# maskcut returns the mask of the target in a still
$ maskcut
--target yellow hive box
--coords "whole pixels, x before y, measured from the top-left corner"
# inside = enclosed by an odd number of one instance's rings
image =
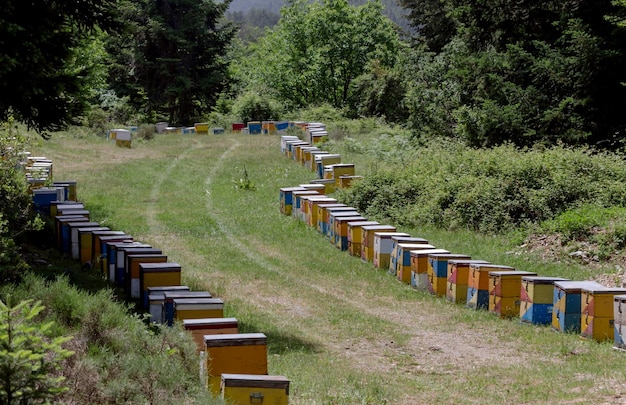
[[[198,319],[183,319],[183,328],[191,333],[193,338],[196,343],[199,352],[204,351],[204,335],[236,334],[239,333],[238,326],[238,322],[236,318],[202,318]]]
[[[398,232],[375,232],[374,235],[373,260],[374,267],[379,268],[388,269],[392,247],[393,246],[392,241],[392,236],[405,236],[409,237],[410,235],[406,233]]]
[[[300,154],[300,158],[299,162],[302,166],[306,166],[306,162],[311,160],[311,153],[314,151],[319,151],[319,148],[315,146],[310,146],[306,147],[303,147]]]
[[[408,284],[411,284],[411,278],[414,278],[413,287],[422,290],[428,290],[428,258],[430,254],[449,254],[450,252],[444,249],[439,249],[432,245],[424,244],[418,244],[400,243],[397,247],[399,255],[401,259],[400,266],[400,274],[397,275],[398,279]]]
[[[108,251],[108,243],[121,242],[130,243],[128,242],[133,242],[133,237],[126,234],[116,236],[99,236],[95,239],[99,246],[100,254],[99,258],[100,262],[99,268],[104,277],[108,278],[109,274]]]
[[[280,212],[286,215],[292,215],[293,199],[293,191],[304,191],[305,189],[301,187],[286,187],[280,189]]]
[[[92,257],[91,255],[92,268],[99,268],[99,264],[101,260],[101,254],[102,256],[100,239],[101,237],[112,236],[115,238],[126,238],[129,236],[122,231],[118,231],[106,230],[104,231],[93,231],[92,234]]]
[[[325,228],[326,220],[326,212],[328,208],[332,208],[347,207],[347,204],[337,203],[318,203],[317,208],[317,224],[315,227],[319,232],[324,234],[326,230]]]
[[[521,287],[522,283],[521,280],[523,276],[536,276],[536,273],[523,271],[493,271],[489,273],[489,311],[497,315],[502,318],[518,317],[520,310]]]
[[[291,215],[296,218],[301,218],[301,213],[302,205],[301,207],[302,202],[301,197],[306,195],[311,196],[309,195],[314,195],[318,196],[320,195],[317,191],[313,190],[307,190],[306,189],[299,191],[292,191],[292,206]]]
[[[335,217],[334,222],[335,229],[334,231],[335,239],[335,243],[336,247],[342,250],[348,250],[348,223],[353,222],[367,222],[367,219],[362,216],[358,215],[356,216],[349,216],[347,217],[343,216]]]
[[[489,309],[489,273],[493,271],[515,271],[514,267],[500,265],[488,264],[472,263],[470,266],[468,281],[467,301],[466,303],[467,307],[474,309]]]
[[[289,389],[289,381],[285,376],[263,375],[225,374],[222,374],[221,381],[221,396],[227,403],[237,405],[259,404],[278,405],[288,405]]]
[[[596,318],[601,317],[614,317],[614,295],[626,294],[626,289],[620,288],[596,287],[587,286],[582,288],[581,293],[581,298],[582,314],[592,316]]]
[[[331,165],[331,173],[332,177],[335,181],[337,187],[340,187],[340,176],[355,176],[355,168],[354,164],[344,164],[338,163],[340,164],[335,164]]]
[[[168,262],[154,262],[152,263],[146,262],[139,263],[140,283],[140,297],[144,303],[145,301],[145,294],[147,294],[148,289],[156,287],[172,287],[181,285],[181,267],[178,263]]]
[[[338,187],[342,189],[350,188],[352,185],[354,181],[358,180],[363,179],[363,176],[357,175],[341,175],[343,176],[339,176],[339,178]]]
[[[336,245],[336,231],[341,229],[336,223],[338,218],[350,218],[350,220],[355,221],[359,220],[365,222],[366,218],[361,216],[356,210],[349,211],[340,209],[329,211],[327,210],[328,214],[327,231],[327,236],[330,238],[331,244]],[[347,245],[347,239],[346,242]]]
[[[422,238],[409,236],[392,236],[392,248],[390,256],[389,273],[395,277],[397,275],[398,269],[397,262],[398,264],[398,251],[397,247],[399,243],[407,243],[424,244],[428,244],[427,240]]]
[[[361,243],[361,259],[366,262],[373,262],[374,242],[374,234],[377,232],[396,232],[396,227],[391,225],[371,225],[367,226],[362,226],[361,229],[362,234]]]
[[[317,179],[309,181],[314,184],[323,184],[325,188],[325,190],[324,194],[328,195],[329,194],[333,193],[336,189],[334,180],[330,179]]]
[[[110,231],[109,227],[95,227],[93,228],[79,228],[78,232],[79,242],[79,250],[78,259],[81,264],[91,264],[93,256],[93,232],[106,231]]]
[[[293,150],[292,155],[292,159],[296,161],[296,162],[300,162],[302,158],[302,156],[303,148],[310,147],[312,146],[310,144],[305,142],[306,143],[299,143],[293,144],[292,149]]]
[[[348,251],[351,256],[360,257],[361,255],[362,226],[377,225],[381,225],[375,221],[356,221],[354,222],[348,222],[347,225]]]
[[[126,267],[127,271],[126,276],[126,289],[129,293],[131,299],[137,299],[141,298],[141,290],[140,267],[141,263],[162,263],[167,262],[167,256],[162,254],[132,254],[126,256]]]
[[[195,123],[194,125],[195,133],[197,134],[201,134],[208,135],[209,128],[209,124],[207,123]]]
[[[452,302],[465,304],[467,300],[467,293],[470,263],[483,264],[490,264],[486,261],[478,260],[449,260],[448,263],[447,282],[446,299]]]
[[[206,368],[208,379],[208,388],[213,395],[218,395],[220,392],[221,380],[221,374],[228,373],[266,375],[268,371],[267,364],[267,337],[261,333],[239,333],[241,334],[204,335],[204,350],[206,354]]]
[[[428,291],[438,296],[446,296],[448,264],[449,260],[469,260],[472,258],[468,255],[456,254],[436,253],[428,254],[427,278],[428,277]]]
[[[321,229],[321,233],[329,238],[331,233],[332,228],[330,228],[331,222],[331,214],[336,214],[340,213],[349,212],[354,213],[351,215],[359,215],[354,207],[345,206],[329,206],[329,204],[320,204],[318,207],[318,215],[319,213],[319,207],[323,207],[322,212],[323,213],[322,218],[318,217],[318,223]]]
[[[595,317],[587,315],[581,315],[581,336],[585,338],[590,338],[599,342],[613,340],[615,332],[614,329],[614,319],[606,317]]]
[[[182,298],[173,300],[174,312],[174,319],[181,321],[185,319],[216,318],[223,318],[224,314],[224,303],[222,299],[218,298]]]
[[[318,218],[318,205],[323,203],[326,204],[333,204],[338,203],[336,199],[325,196],[314,199],[315,198],[309,198],[305,200],[307,206],[306,211],[307,209],[307,225],[317,228]]]

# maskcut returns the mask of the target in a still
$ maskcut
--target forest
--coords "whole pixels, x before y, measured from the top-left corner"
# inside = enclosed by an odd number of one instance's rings
[[[327,146],[341,148],[356,156],[381,158],[354,187],[338,193],[338,198],[372,217],[402,225],[515,240],[526,247],[535,235],[558,234],[558,247],[579,253],[584,242],[589,263],[621,263],[626,245],[626,173],[623,160],[626,149],[626,0],[513,1],[407,0],[390,1],[306,0],[266,1],[224,0],[70,0],[54,2],[8,0],[0,15],[0,198],[0,284],[38,291],[43,281],[26,276],[29,266],[22,247],[45,225],[31,209],[32,201],[14,152],[79,130],[104,139],[109,128],[135,126],[145,143],[155,139],[154,123],[164,121],[175,127],[202,122],[227,129],[235,122],[312,119],[327,122],[332,132]],[[128,333],[146,353],[158,353],[163,366],[171,356],[184,379],[182,386],[169,385],[171,403],[196,393],[186,349],[161,353],[158,348],[175,340],[175,330],[144,337],[137,315]],[[66,339],[45,340],[60,332],[49,325],[37,336],[41,345],[49,344],[57,359],[42,374],[40,395],[28,390],[26,398],[43,401],[57,398],[66,391],[54,389],[61,380],[58,364],[72,355],[62,347]],[[8,326],[14,317],[32,319],[47,313],[38,303],[14,303],[0,302]],[[107,292],[95,297],[110,319],[121,317]],[[0,403],[12,403],[11,389],[0,390]],[[122,339],[94,336],[122,347]],[[83,299],[80,293],[66,293],[72,303]],[[131,389],[111,385],[109,394],[117,389],[130,396]],[[67,289],[62,280],[54,295]],[[77,324],[78,316],[69,312],[68,319]],[[9,378],[0,369],[0,380]]]

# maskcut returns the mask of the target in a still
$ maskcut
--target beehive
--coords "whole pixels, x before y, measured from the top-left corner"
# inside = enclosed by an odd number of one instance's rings
[[[132,136],[130,131],[128,130],[117,130],[117,135],[115,140],[116,144],[116,146],[120,147],[124,147],[131,148]]]
[[[361,260],[368,262],[373,262],[374,244],[374,234],[377,232],[396,232],[396,227],[391,225],[367,225],[361,227]]]
[[[162,322],[169,326],[173,325],[175,318],[175,313],[174,300],[183,299],[197,299],[212,298],[211,292],[205,291],[185,291],[167,290],[163,292],[163,301],[162,306],[163,310],[162,317]]]
[[[373,263],[375,268],[389,269],[389,263],[392,247],[392,236],[410,236],[409,234],[400,232],[374,232]]]
[[[293,191],[292,194],[293,202],[291,215],[295,218],[298,219],[302,218],[301,213],[302,201],[301,196],[309,196],[314,195],[318,196],[322,195],[316,191],[312,190],[305,190],[307,189],[299,191]]]
[[[159,294],[163,295],[160,299],[158,313],[158,317],[153,317],[153,319],[158,320],[159,323],[161,323],[163,319],[162,311],[163,309],[163,302],[165,301],[165,297],[163,294],[167,291],[179,291],[177,292],[189,291],[189,287],[185,285],[167,285],[165,286],[151,287],[147,287],[144,296],[142,306],[146,309],[150,308],[150,310],[150,314],[152,315],[152,309],[150,306],[150,295],[154,295]]]
[[[112,231],[107,227],[94,227],[90,228],[78,228],[78,259],[81,264],[89,264],[91,267],[94,254],[94,232],[107,232]]]
[[[332,178],[335,179],[336,187],[341,187],[341,183],[340,178],[342,176],[355,176],[355,164],[344,164],[340,163],[331,165],[332,167]]]
[[[327,151],[323,151],[318,149],[318,150],[311,151],[309,155],[310,155],[308,159],[305,156],[305,162],[304,166],[312,172],[316,172],[316,156],[327,155],[330,153]]]
[[[343,176],[339,176],[337,187],[342,189],[346,189],[351,187],[354,181],[355,181],[363,179],[363,176],[357,175],[341,175]]]
[[[178,263],[170,262],[141,262],[139,265],[140,291],[140,299],[143,303],[147,301],[146,295],[149,288],[156,287],[166,287],[179,286],[181,283],[181,267]]]
[[[61,216],[59,215],[55,217],[55,228],[57,247],[62,251],[64,251],[65,239],[69,239],[69,227],[65,226],[68,222],[89,222],[89,219],[81,215],[65,215]],[[65,238],[63,237],[64,233],[64,226],[65,228]]]
[[[197,346],[198,352],[203,351],[204,349],[204,335],[235,334],[239,333],[238,326],[238,322],[236,318],[199,318],[197,319],[183,319],[183,328],[190,332]]]
[[[206,367],[209,391],[214,395],[219,394],[221,383],[221,375],[225,373],[251,374],[266,375],[268,371],[267,364],[267,337],[261,333],[239,333],[241,334],[204,335],[204,350],[207,358]]]
[[[81,235],[86,232],[90,232],[96,230],[109,230],[109,228],[107,227],[100,226],[100,224],[92,222],[88,222],[81,225],[77,225],[81,223],[69,223],[70,233],[71,246],[70,250],[72,259],[79,261],[81,257]],[[91,254],[91,242],[89,245],[85,245],[85,248],[88,249],[89,254]]]
[[[243,123],[237,122],[239,123],[232,123],[231,127],[233,132],[240,132],[245,128],[245,124]]]
[[[319,148],[315,146],[310,146],[308,147],[303,147],[301,153],[300,158],[301,158],[299,162],[301,165],[306,167],[307,163],[308,162],[310,166],[311,158],[311,153],[315,151],[319,151]]]
[[[296,142],[301,140],[296,136],[288,135],[282,135],[281,137],[281,141],[280,145],[282,154],[287,155],[287,143],[288,141],[292,141]]]
[[[73,207],[71,208],[72,210],[75,206],[77,210],[78,209],[84,209],[84,205],[81,203],[77,203],[73,201],[66,200],[64,201],[55,201],[51,202],[50,209],[50,215],[53,219],[54,218],[59,215],[60,215],[59,208],[63,209],[65,207]]]
[[[319,233],[325,234],[326,229],[326,210],[330,208],[347,207],[347,204],[337,203],[317,203],[317,223],[315,227]]]
[[[180,321],[187,319],[214,318],[223,318],[224,314],[224,301],[219,298],[178,298],[172,300],[174,311],[174,319]]]
[[[344,251],[348,249],[348,223],[353,222],[367,222],[367,218],[359,215],[354,216],[339,216],[334,218],[334,225],[335,229],[334,234],[335,246],[341,250]]]
[[[419,237],[405,236],[392,236],[391,241],[391,250],[389,268],[389,273],[395,277],[396,277],[398,270],[398,262],[399,262],[397,245],[400,243],[428,244],[428,240]]]
[[[493,271],[489,273],[489,311],[501,318],[506,318],[519,317],[520,309],[520,303],[522,280],[522,276],[536,276],[536,273],[524,271]]]
[[[107,231],[96,231],[92,232],[92,254],[91,259],[92,267],[100,271],[104,274],[102,263],[104,258],[103,256],[102,249],[101,238],[106,237],[118,238],[126,240],[131,236],[122,231],[115,231],[109,230]]]
[[[125,289],[130,298],[136,300],[142,298],[141,277],[141,270],[140,266],[143,264],[152,263],[163,263],[167,262],[167,256],[162,254],[130,254],[126,256],[126,263],[125,267],[126,271],[126,282]],[[178,284],[180,284],[179,280]]]
[[[554,294],[552,320],[551,326],[555,330],[561,332],[566,332],[581,333],[581,316],[582,312],[581,297],[582,288],[599,288],[603,287],[599,283],[591,281],[554,281]]]
[[[330,234],[329,223],[330,219],[329,217],[331,212],[352,212],[358,214],[354,207],[350,207],[343,204],[336,203],[334,204],[318,204],[318,228],[323,235],[330,238]]]
[[[105,241],[106,247],[103,247],[103,251],[106,252],[107,256],[106,258],[108,269],[104,269],[107,273],[107,278],[110,284],[117,285],[116,278],[116,272],[117,268],[116,264],[117,260],[117,251],[118,247],[126,246],[149,247],[149,245],[134,241],[116,241]]]
[[[75,180],[61,180],[53,182],[53,185],[67,185],[68,191],[66,198],[66,200],[67,200],[75,202],[77,201],[77,181]]]
[[[293,206],[293,191],[304,191],[305,189],[301,187],[286,187],[280,189],[280,212],[286,215],[291,215]]]
[[[100,247],[100,272],[107,278],[109,278],[109,243],[121,242],[128,243],[133,242],[133,237],[124,233],[123,235],[97,236],[96,240]]]
[[[523,276],[522,280],[520,302],[520,321],[528,323],[542,325],[550,325],[552,320],[554,292],[554,281],[567,281],[566,279],[555,277],[529,276]]]
[[[348,211],[350,210],[335,210],[331,209],[327,211],[327,218],[328,218],[326,226],[328,231],[327,235],[332,245],[337,245],[337,239],[335,233],[337,229],[336,223],[336,218],[341,217],[347,217],[354,218],[354,220],[365,220],[366,218],[361,216],[356,210]]]
[[[324,204],[336,204],[338,200],[325,196],[324,197],[314,198],[308,198],[306,201],[307,209],[306,207],[307,215],[307,226],[313,227],[317,229],[318,219],[318,205],[323,203]]]
[[[318,178],[322,179],[326,177],[324,177],[324,167],[329,165],[341,163],[341,155],[337,154],[328,154],[326,155],[316,156],[315,166],[316,168]]]
[[[289,397],[289,386],[290,382],[285,376],[267,375],[235,374],[225,373],[221,377],[221,396],[224,401],[230,404],[244,405],[260,404],[287,405]]]
[[[78,250],[78,239],[78,231],[73,230],[83,227],[98,227],[101,225],[99,223],[90,221],[70,221],[61,223],[62,249],[63,253],[67,253],[74,258],[74,245],[76,245],[75,250]],[[77,255],[75,258],[77,261]]]
[[[309,146],[309,144],[310,143],[299,140],[295,140],[297,141],[288,141],[286,142],[287,148],[287,157],[293,160],[294,159],[295,149],[298,146],[302,145]]]
[[[262,130],[262,123],[259,121],[250,121],[247,126],[248,128],[248,132],[250,135],[255,134],[261,134]]]
[[[449,254],[450,252],[444,249],[440,249],[428,244],[400,243],[397,246],[399,257],[397,279],[405,283],[409,284],[414,288],[426,291],[428,288],[428,258],[429,254]]]
[[[614,340],[614,296],[626,294],[626,289],[622,288],[594,287],[583,287],[581,293],[581,304],[582,308],[581,315],[581,336],[599,341]]]
[[[131,243],[126,245],[114,244],[116,256],[115,265],[115,282],[117,286],[124,288],[128,295],[130,292],[130,288],[129,271],[127,267],[127,255],[149,254],[162,255],[163,252],[159,249],[147,244],[139,244]]]
[[[515,268],[509,266],[490,264],[472,263],[470,265],[468,281],[467,299],[466,303],[467,307],[474,309],[481,309],[488,310],[489,306],[489,272],[494,271],[515,271]]]
[[[275,121],[262,121],[262,132],[265,134],[275,134],[276,132],[276,125]]]
[[[450,260],[468,260],[472,258],[468,255],[456,254],[436,253],[432,253],[427,256],[428,263],[427,270],[427,275],[428,281],[427,285],[428,291],[432,294],[443,297],[446,296],[447,286],[448,264]]]
[[[448,262],[446,299],[452,302],[466,304],[467,300],[467,296],[469,272],[470,265],[473,263],[480,264],[489,264],[489,262],[481,260],[464,260],[450,259]]]
[[[311,183],[318,184],[323,184],[325,188],[325,194],[329,194],[333,193],[336,189],[334,180],[330,179],[315,179],[310,181]]]
[[[381,225],[375,221],[356,221],[352,222],[347,222],[347,235],[348,251],[351,256],[360,257],[361,255],[362,228],[362,226],[377,225]]]
[[[622,350],[626,350],[626,345],[625,341],[626,337],[626,295],[615,295],[614,300],[614,348]]]

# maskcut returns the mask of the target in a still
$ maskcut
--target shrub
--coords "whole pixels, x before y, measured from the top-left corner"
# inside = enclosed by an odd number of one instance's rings
[[[279,103],[266,97],[264,97],[254,92],[250,92],[238,97],[235,101],[232,107],[233,114],[246,124],[250,121],[277,120],[281,118],[282,108]]]

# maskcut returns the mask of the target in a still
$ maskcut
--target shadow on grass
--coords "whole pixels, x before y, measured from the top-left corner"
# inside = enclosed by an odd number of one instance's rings
[[[277,354],[282,355],[290,352],[311,353],[315,353],[321,350],[318,346],[310,342],[305,341],[290,333],[284,331],[280,331],[274,328],[261,328],[253,324],[239,322],[239,333],[264,333],[267,337],[267,346],[268,354]]]

